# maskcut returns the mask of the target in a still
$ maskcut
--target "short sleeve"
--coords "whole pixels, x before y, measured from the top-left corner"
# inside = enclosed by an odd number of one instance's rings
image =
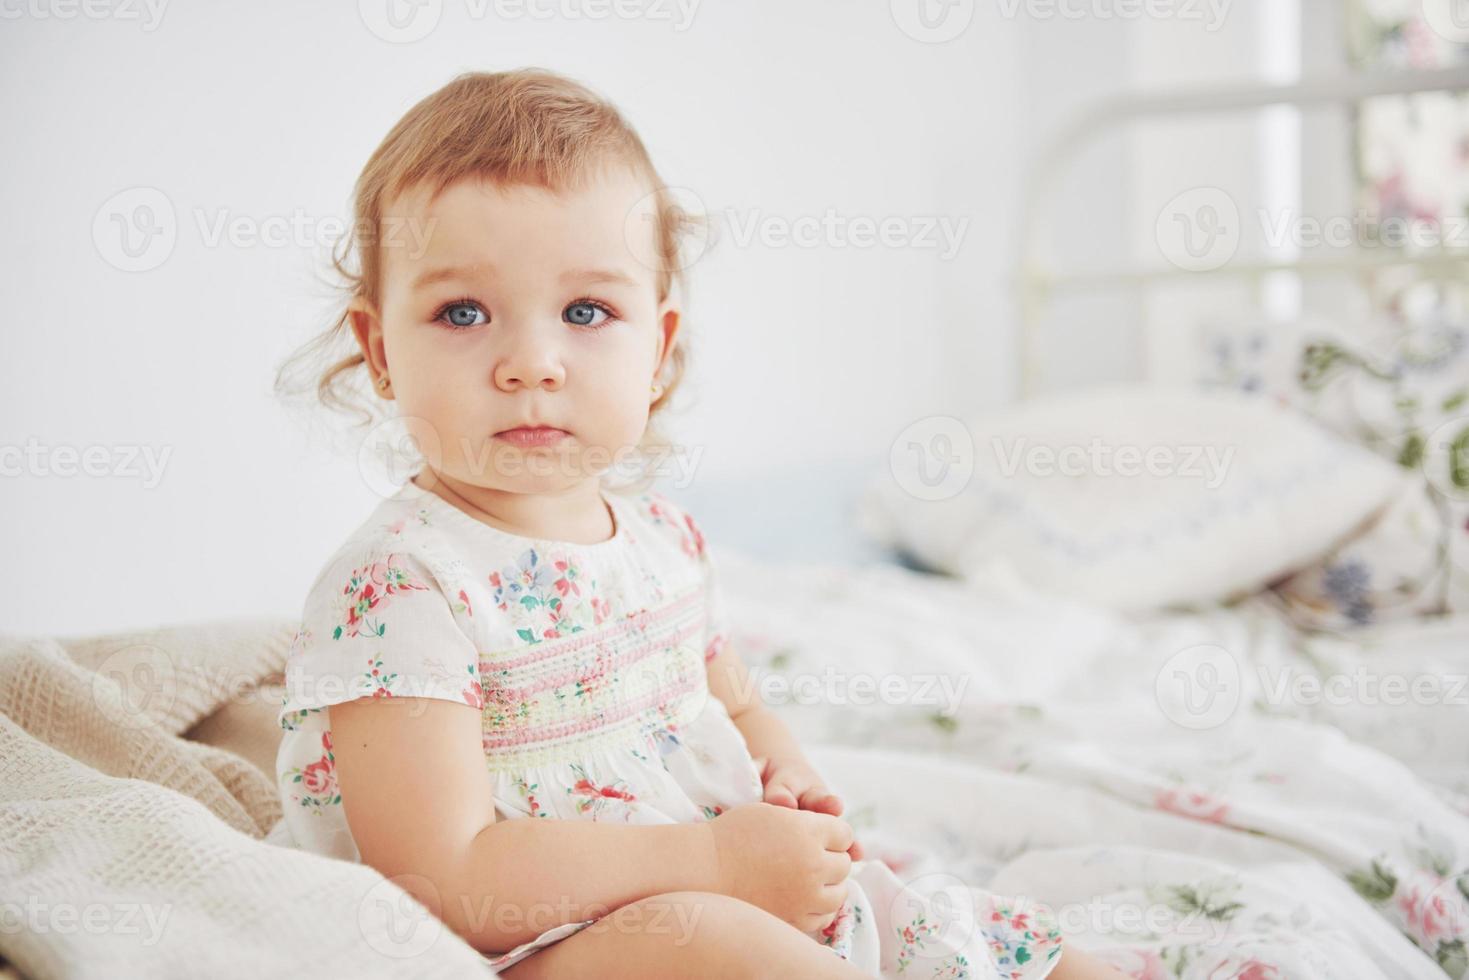
[[[364,697],[387,698],[433,698],[483,707],[476,645],[460,625],[457,614],[469,614],[462,591],[447,591],[422,559],[408,552],[369,551],[334,559],[318,578],[307,597],[300,626],[288,655],[285,671],[285,693],[279,717],[281,727],[290,730],[325,730],[326,707]]]

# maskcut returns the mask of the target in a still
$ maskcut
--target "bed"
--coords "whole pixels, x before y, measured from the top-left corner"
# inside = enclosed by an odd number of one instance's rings
[[[1260,596],[1207,612],[1123,616],[1029,591],[1014,581],[963,582],[889,565],[778,565],[725,548],[720,565],[738,642],[764,692],[841,795],[864,846],[905,877],[984,887],[1052,904],[1069,934],[1136,977],[1463,976],[1465,856],[1469,854],[1469,754],[1462,683],[1469,670],[1469,616],[1367,630],[1350,639],[1303,636]],[[0,852],[7,891],[45,907],[168,908],[187,928],[99,932],[35,929],[0,932],[0,949],[21,976],[220,975],[351,962],[371,972],[393,954],[411,901],[370,869],[274,847],[267,838],[279,812],[272,784],[277,686],[292,622],[273,619],[54,641],[8,639],[2,646],[6,762]],[[1191,729],[1159,685],[1199,646],[1225,648],[1245,679],[1234,702],[1212,710],[1210,725]],[[1355,678],[1359,673],[1433,679],[1442,696],[1429,704],[1394,698],[1279,696],[1282,676],[1299,692],[1308,679]],[[445,933],[414,954],[415,975],[470,975],[483,969],[458,939]],[[961,903],[933,910],[943,928],[963,929],[968,913]]]
[[[1035,897],[1058,908],[1067,933],[1135,977],[1463,977],[1469,824],[1469,616],[1367,631],[1352,639],[1303,636],[1263,597],[1207,612],[1123,617],[1005,588],[946,581],[895,566],[782,568],[726,557],[724,566],[746,653],[786,716],[848,802],[854,827],[900,868],[908,854],[936,851],[939,858],[905,870]],[[1186,711],[1160,695],[1170,672],[1210,666],[1187,658],[1201,646],[1228,651],[1244,682],[1234,703],[1215,708],[1208,726],[1190,729]],[[1364,697],[1350,686],[1361,676],[1425,678],[1442,693],[1437,701]],[[892,705],[855,682],[863,677],[900,679]]]

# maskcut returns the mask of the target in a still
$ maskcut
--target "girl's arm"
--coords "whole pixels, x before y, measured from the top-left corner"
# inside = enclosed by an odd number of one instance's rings
[[[592,918],[651,895],[675,891],[713,891],[719,888],[719,864],[709,824],[634,825],[532,818],[496,821],[492,782],[483,757],[480,712],[466,704],[423,698],[364,698],[329,708],[338,783],[347,822],[362,859],[409,892],[480,952],[504,952],[559,924]]]
[[[752,757],[772,760],[806,761],[798,743],[782,720],[761,700],[745,666],[730,642],[725,642],[714,657],[706,663],[709,691],[720,700],[742,734]]]
[[[844,807],[840,798],[830,792],[786,725],[760,698],[745,666],[729,642],[725,642],[714,657],[706,663],[710,693],[720,699],[745,740],[748,750],[761,767],[765,802],[840,816]],[[862,847],[854,842],[850,854],[855,861],[862,858]]]

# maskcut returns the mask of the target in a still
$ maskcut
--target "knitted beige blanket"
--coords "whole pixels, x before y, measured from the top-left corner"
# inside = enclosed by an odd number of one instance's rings
[[[292,625],[272,619],[183,626],[143,633],[58,639],[0,635],[0,976],[43,978],[334,976],[494,976],[479,955],[395,885],[370,868],[278,846],[263,839],[282,815],[271,777],[238,755],[181,737],[225,705],[260,696],[261,681],[281,673]]]

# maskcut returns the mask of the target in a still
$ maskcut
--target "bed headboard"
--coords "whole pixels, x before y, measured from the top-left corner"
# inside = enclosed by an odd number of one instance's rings
[[[1410,265],[1433,277],[1457,276],[1469,281],[1469,253],[1443,250],[1409,255],[1397,249],[1336,248],[1326,258],[1306,256],[1298,260],[1232,261],[1203,272],[1164,264],[1062,269],[1044,255],[1050,218],[1046,206],[1060,177],[1077,158],[1077,151],[1106,133],[1115,132],[1141,121],[1257,112],[1271,106],[1353,106],[1371,97],[1435,91],[1469,91],[1469,65],[1441,69],[1375,74],[1352,74],[1288,84],[1237,85],[1154,95],[1128,95],[1111,98],[1082,113],[1046,142],[1035,163],[1024,199],[1017,280],[1019,296],[1019,395],[1023,399],[1036,393],[1042,380],[1038,338],[1043,314],[1059,295],[1204,277],[1261,280],[1274,273],[1291,272],[1306,276]]]

